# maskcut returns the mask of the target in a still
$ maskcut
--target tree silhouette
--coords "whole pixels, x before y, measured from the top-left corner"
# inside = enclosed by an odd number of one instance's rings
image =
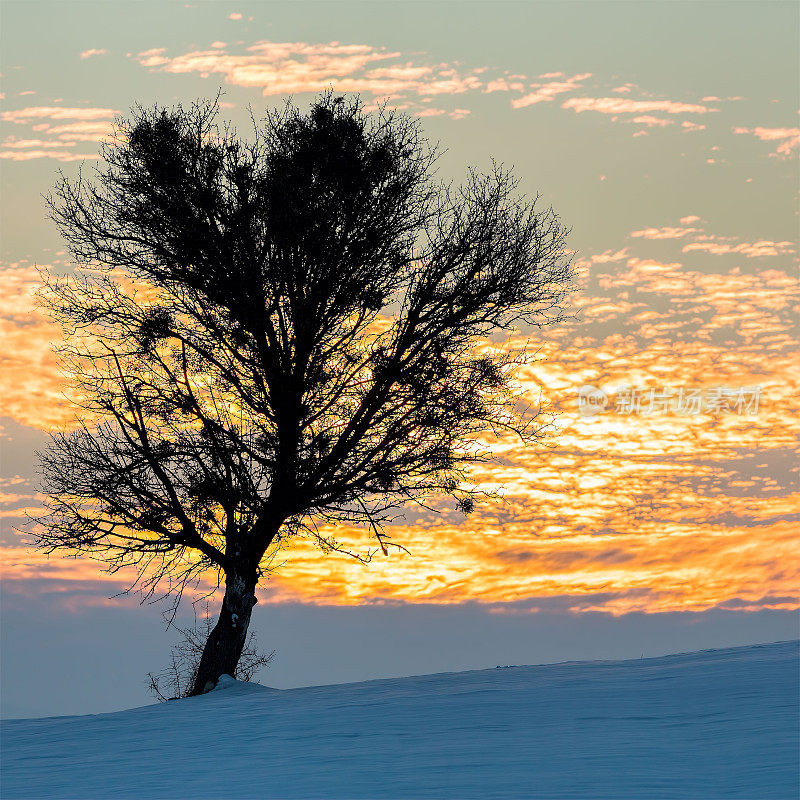
[[[202,693],[224,673],[234,674],[269,555],[287,537],[306,534],[329,550],[340,547],[326,532],[332,522],[365,525],[384,553],[393,545],[384,526],[403,506],[436,494],[450,496],[468,513],[477,490],[468,483],[468,465],[491,456],[475,440],[486,431],[537,438],[535,415],[524,419],[510,381],[514,356],[476,352],[476,341],[526,325],[540,326],[560,317],[571,274],[563,227],[552,210],[540,211],[518,193],[514,177],[498,166],[455,189],[436,181],[436,154],[414,120],[385,110],[366,113],[360,101],[328,92],[303,113],[291,104],[255,122],[248,140],[218,122],[218,102],[171,108],[135,108],[101,152],[104,162],[91,179],[61,177],[49,200],[52,215],[82,270],[74,278],[48,278],[45,301],[66,332],[61,354],[79,388],[80,423],[73,430],[55,435],[42,460],[47,509],[37,533],[40,548],[94,554],[115,570],[134,564],[139,569],[136,587],[179,596],[187,582],[213,569],[226,587],[218,621],[207,639],[191,694]]]

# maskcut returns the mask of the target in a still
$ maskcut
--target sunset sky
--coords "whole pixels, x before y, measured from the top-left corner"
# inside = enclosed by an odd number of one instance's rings
[[[47,431],[70,425],[72,413],[51,347],[60,334],[34,307],[41,265],[66,273],[74,267],[42,205],[58,171],[89,170],[114,117],[135,104],[184,102],[222,92],[223,112],[238,127],[291,95],[300,106],[327,88],[360,93],[368,108],[382,101],[422,120],[427,135],[447,149],[439,164],[441,179],[460,181],[468,166],[513,165],[525,191],[552,206],[570,228],[578,280],[570,322],[530,335],[540,358],[517,375],[533,401],[541,395],[553,412],[549,437],[541,447],[496,442],[497,461],[474,472],[475,481],[501,494],[466,519],[454,512],[410,512],[390,533],[411,550],[363,565],[296,540],[278,555],[283,565],[260,591],[254,622],[264,647],[278,649],[276,665],[261,680],[276,686],[557,659],[626,657],[797,637],[800,494],[797,481],[800,373],[798,321],[799,7],[794,3],[501,3],[307,3],[16,2],[3,5],[0,156],[2,191],[0,398],[4,696],[7,714],[76,713],[144,703],[143,675],[166,664],[170,641],[156,607],[138,608],[136,597],[111,598],[129,583],[124,574],[106,575],[96,562],[43,556],[27,547],[16,527],[39,508],[34,450],[44,445]],[[609,405],[593,416],[579,412],[579,390],[588,384],[605,392]],[[365,533],[344,530],[336,535],[365,547]],[[676,408],[694,392],[701,406]]]

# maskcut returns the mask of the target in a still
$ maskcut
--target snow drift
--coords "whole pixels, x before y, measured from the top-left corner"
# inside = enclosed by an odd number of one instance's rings
[[[638,798],[796,798],[798,787],[798,641],[619,662],[578,662],[454,673],[341,685],[280,690],[228,680],[208,695],[111,714],[7,721],[3,724],[2,797],[10,798],[172,798],[475,798]]]

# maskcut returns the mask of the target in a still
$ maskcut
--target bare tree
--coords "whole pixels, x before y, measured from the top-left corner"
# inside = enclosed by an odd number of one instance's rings
[[[47,302],[66,333],[62,354],[80,388],[81,423],[73,431],[56,435],[42,460],[48,510],[38,535],[41,548],[94,554],[115,570],[131,564],[139,569],[138,587],[179,595],[186,583],[211,569],[226,586],[219,618],[205,645],[192,693],[207,691],[223,673],[235,674],[266,560],[281,540],[303,533],[329,550],[342,547],[326,533],[332,523],[363,524],[385,554],[392,545],[385,526],[406,505],[437,494],[450,496],[468,513],[478,490],[468,482],[468,466],[491,456],[476,443],[478,434],[512,432],[531,442],[541,430],[533,415],[520,415],[520,399],[512,388],[513,355],[476,353],[477,341],[526,325],[539,326],[560,318],[571,274],[564,229],[554,214],[519,195],[514,177],[498,166],[485,175],[473,171],[458,189],[436,182],[436,155],[413,120],[384,110],[366,114],[360,101],[326,93],[305,114],[290,104],[256,122],[248,140],[218,122],[217,102],[172,108],[134,109],[102,152],[104,162],[91,179],[60,180],[50,199],[51,212],[82,271],[76,278],[48,280]]]

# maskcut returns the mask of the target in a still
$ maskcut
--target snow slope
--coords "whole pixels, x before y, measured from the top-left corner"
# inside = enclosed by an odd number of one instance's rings
[[[281,691],[232,681],[205,696],[108,714],[4,722],[2,746],[2,798],[137,798],[238,798],[547,798],[621,799],[692,798],[794,799],[798,796],[798,673],[799,641],[620,662],[579,662],[454,673]]]

